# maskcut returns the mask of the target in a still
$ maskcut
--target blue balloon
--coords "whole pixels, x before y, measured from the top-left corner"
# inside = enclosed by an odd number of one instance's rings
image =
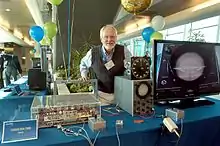
[[[145,30],[142,31],[142,36],[144,40],[148,43],[150,43],[151,37],[151,35],[156,31],[151,27],[147,27],[143,29]]]
[[[32,26],[29,31],[29,34],[31,37],[33,39],[37,42],[39,42],[43,39],[44,35],[44,30],[39,26]]]

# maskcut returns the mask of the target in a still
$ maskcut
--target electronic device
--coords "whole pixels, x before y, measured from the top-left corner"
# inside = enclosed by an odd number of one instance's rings
[[[41,68],[41,59],[39,58],[33,58],[35,57],[31,58],[32,60],[32,68]]]
[[[123,124],[124,124],[123,120],[116,120],[115,126],[118,128],[123,128]]]
[[[6,88],[2,90],[5,92],[11,92],[13,90],[10,88]]]
[[[136,115],[142,115],[151,114],[153,110],[153,104],[152,85],[152,80],[148,79],[142,80],[131,80],[128,78],[124,76],[116,76],[115,78],[114,89],[115,103],[121,108],[126,111],[133,116]]]
[[[151,62],[149,57],[133,57],[135,56],[131,57],[131,62],[126,62],[125,66],[126,70],[125,72],[126,76],[127,76],[132,80],[151,79],[150,78],[150,64]]]
[[[35,95],[35,93],[27,91],[22,91],[19,85],[16,85],[14,88],[17,95],[20,96],[26,96]]]
[[[95,98],[93,94],[75,94],[71,95],[49,95],[44,97],[42,96],[35,96],[31,107],[31,115],[32,119],[38,119],[38,122],[39,128],[51,127],[59,125],[68,125],[88,122],[88,118],[93,117],[100,117],[101,115],[101,104],[96,97]]]
[[[155,95],[154,100],[157,101],[163,101],[182,100],[199,98],[199,96],[204,95],[208,95],[218,93],[220,92],[219,68],[220,66],[220,44],[209,43],[195,42],[174,41],[162,40],[156,40],[154,44],[154,71],[153,75],[154,83],[154,91]],[[213,102],[203,100],[202,104],[213,104]]]
[[[179,137],[180,137],[180,135],[177,131],[178,127],[177,126],[174,122],[170,117],[165,117],[163,120],[163,124],[166,126],[170,133],[174,133],[173,132]]]
[[[47,86],[47,76],[46,72],[42,72],[41,69],[35,68],[31,69],[29,69],[28,74],[28,81],[29,89],[34,90],[45,90]]]
[[[105,129],[106,127],[106,122],[102,117],[101,119],[101,115],[100,117],[92,117],[88,118],[88,125],[90,129],[94,132],[97,131],[101,131]]]
[[[184,118],[184,110],[176,109],[177,108],[173,108],[171,109],[166,109],[165,112],[165,116],[169,117],[173,120],[177,122]]]

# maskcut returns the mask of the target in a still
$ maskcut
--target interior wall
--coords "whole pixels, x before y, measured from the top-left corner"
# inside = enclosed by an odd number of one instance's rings
[[[21,67],[24,74],[28,73],[27,72],[31,67],[31,57],[29,52],[29,48],[20,47],[16,47],[15,49],[14,47],[14,55],[18,56]],[[23,60],[22,62],[22,57],[27,57],[24,59]]]

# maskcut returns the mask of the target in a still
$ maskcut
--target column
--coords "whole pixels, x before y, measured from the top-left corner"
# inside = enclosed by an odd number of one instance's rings
[[[56,35],[53,39],[52,44],[52,54],[53,58],[52,62],[53,68],[53,73],[55,73],[56,69],[56,61],[57,51],[56,50],[57,48]],[[56,21],[57,23],[57,7],[53,5],[52,8],[52,22],[56,23],[57,25]]]

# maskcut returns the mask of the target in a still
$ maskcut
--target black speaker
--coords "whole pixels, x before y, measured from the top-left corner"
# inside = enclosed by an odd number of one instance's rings
[[[41,69],[35,68],[31,69],[29,69],[28,74],[28,81],[29,89],[32,90],[42,90],[46,89],[47,82],[46,77],[46,72],[42,72]]]

